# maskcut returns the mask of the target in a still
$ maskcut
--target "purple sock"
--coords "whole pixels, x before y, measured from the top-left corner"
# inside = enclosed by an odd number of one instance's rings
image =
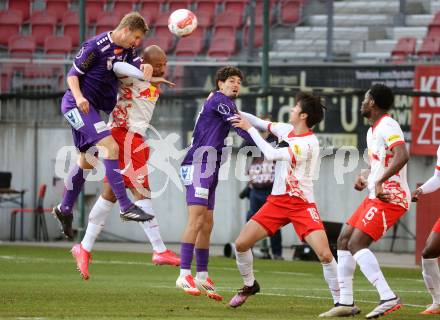
[[[190,243],[181,243],[181,250],[180,254],[181,258],[181,264],[180,268],[183,269],[187,269],[191,270],[191,265],[193,257],[194,251],[194,244]]]
[[[119,164],[117,160],[104,159],[103,162],[106,169],[106,176],[111,187],[113,192],[115,195],[119,203],[119,205],[122,211],[126,211],[132,204],[126,193],[126,188],[122,176],[119,171]]]
[[[196,248],[195,251],[196,258],[196,262],[197,268],[196,267],[197,272],[207,272],[208,270],[209,253],[209,249],[202,249]]]
[[[72,210],[75,203],[80,193],[85,181],[84,174],[84,170],[76,164],[69,172],[68,176],[65,181],[65,190],[62,201],[60,207],[62,213],[67,214],[72,214]]]

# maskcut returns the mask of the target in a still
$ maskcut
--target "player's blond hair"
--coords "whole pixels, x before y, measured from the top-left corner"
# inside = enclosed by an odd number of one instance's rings
[[[145,33],[150,30],[144,18],[137,12],[130,12],[123,17],[116,29],[120,30],[126,27],[128,27],[130,31],[140,30],[141,31],[145,34]]]

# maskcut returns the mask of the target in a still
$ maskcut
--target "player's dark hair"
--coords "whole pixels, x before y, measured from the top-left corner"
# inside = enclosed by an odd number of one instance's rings
[[[225,81],[230,77],[234,76],[238,76],[242,81],[244,77],[243,74],[240,69],[237,68],[232,66],[225,66],[227,67],[223,67],[217,71],[215,78],[216,91],[217,90],[219,90],[218,82],[220,81],[224,82]]]
[[[300,104],[302,111],[301,113],[305,113],[308,115],[306,121],[307,127],[312,128],[316,124],[322,121],[324,114],[324,110],[326,107],[321,103],[321,97],[317,96],[313,96],[312,94],[303,92],[299,92],[296,96],[296,102]]]
[[[391,109],[393,105],[394,101],[394,95],[391,89],[385,85],[383,84],[375,84],[370,87],[369,92],[369,93],[373,100],[376,106],[383,110],[387,111]]]

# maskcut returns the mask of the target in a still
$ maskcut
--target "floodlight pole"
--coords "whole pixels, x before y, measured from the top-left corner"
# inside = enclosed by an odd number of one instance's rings
[[[79,3],[79,24],[80,28],[79,33],[80,31],[79,38],[79,42],[82,44],[85,40],[85,27],[86,29],[85,20],[85,1],[87,0],[80,0]]]
[[[263,5],[263,41],[262,64],[262,77],[261,82],[263,97],[262,112],[263,116],[268,114],[268,99],[267,95],[269,87],[269,31],[270,33],[269,18],[270,11],[269,4],[269,0],[264,0]]]
[[[255,0],[251,0],[250,2],[249,11],[250,22],[248,30],[248,38],[247,36],[248,44],[248,51],[247,53],[248,57],[248,61],[250,61],[253,59],[254,51],[254,36],[255,30],[254,32],[255,24]]]

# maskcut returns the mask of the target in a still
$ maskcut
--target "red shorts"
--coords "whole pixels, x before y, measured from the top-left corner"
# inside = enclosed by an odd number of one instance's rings
[[[398,220],[407,210],[403,207],[376,199],[369,199],[367,196],[346,223],[362,231],[370,236],[375,241],[379,240]]]
[[[432,232],[439,232],[440,234],[440,218],[438,218],[432,229]]]
[[[119,147],[119,166],[123,175],[124,181],[127,188],[149,188],[148,175],[148,170],[147,161],[148,163],[150,149],[148,145],[140,134],[130,132],[124,128],[112,128],[111,133]],[[105,180],[107,183],[107,178]]]
[[[293,197],[288,195],[269,195],[264,205],[260,209],[251,219],[255,221],[265,228],[270,236],[271,236],[282,227],[290,223],[292,223],[299,238],[303,241],[305,237],[313,231],[318,230],[324,230],[318,211],[314,203],[308,203],[297,197]]]

